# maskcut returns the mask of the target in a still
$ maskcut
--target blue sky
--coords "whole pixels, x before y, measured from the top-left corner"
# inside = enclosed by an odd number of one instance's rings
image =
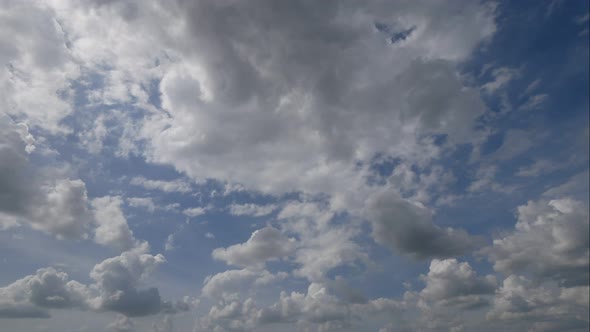
[[[6,1],[0,1],[0,102],[0,331],[162,331],[587,331],[589,250],[588,231],[589,171],[589,5],[583,1],[371,1],[367,2],[181,1]]]

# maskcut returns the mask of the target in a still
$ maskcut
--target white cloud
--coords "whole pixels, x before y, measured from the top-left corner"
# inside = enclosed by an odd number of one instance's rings
[[[52,184],[47,184],[40,187],[43,194],[42,200],[37,206],[33,205],[28,218],[33,228],[45,231],[55,235],[59,238],[66,238],[70,239],[85,238],[87,230],[92,219],[88,206],[88,202],[85,183],[80,180],[61,179]]]
[[[571,177],[564,183],[558,186],[550,188],[543,193],[543,196],[549,198],[558,198],[566,196],[581,197],[586,197],[590,192],[590,172],[587,170],[580,173],[576,174]]]
[[[0,73],[0,100],[3,106],[2,110],[16,119],[23,119],[30,127],[39,127],[54,133],[63,132],[67,130],[59,121],[72,112],[67,95],[71,93],[69,80],[78,78],[79,72],[79,67],[67,46],[67,37],[59,23],[55,18],[56,13],[49,4],[26,1],[3,1],[2,18],[0,25],[0,36],[3,46],[0,52],[0,59],[3,69]]]
[[[438,260],[436,259],[431,261],[429,271],[427,275],[421,276],[426,285],[425,288],[421,290],[419,295],[425,304],[445,307],[446,306],[458,306],[463,309],[468,309],[471,307],[479,306],[486,303],[484,296],[493,294],[496,287],[496,278],[492,275],[488,275],[484,277],[479,277],[470,265],[466,262],[459,262],[455,259]]]
[[[174,192],[187,193],[191,191],[192,187],[190,183],[186,181],[178,180],[167,181],[163,180],[157,180],[147,179],[143,177],[135,177],[131,179],[130,184],[143,187],[149,190],[158,190],[170,193],[170,192]]]
[[[118,314],[116,317],[115,321],[112,322],[108,327],[111,331],[116,332],[131,332],[135,331],[135,326],[134,322],[131,319],[124,315]]]
[[[0,289],[0,317],[11,318],[26,317],[49,317],[48,309],[60,309],[77,307],[85,309],[89,291],[86,286],[74,281],[70,280],[66,273],[58,271],[53,268],[44,268],[37,270],[36,274],[28,276]]]
[[[494,265],[494,269],[507,275],[524,273],[536,280],[555,280],[567,286],[587,285],[589,280],[589,241],[588,237],[589,227],[588,206],[581,202],[567,198],[550,200],[530,201],[518,208],[518,221],[513,232],[503,237],[494,240],[493,246],[483,251],[489,254],[489,259]]]
[[[534,177],[547,174],[555,171],[561,168],[567,167],[567,164],[553,161],[549,160],[542,159],[536,161],[528,166],[524,166],[519,168],[516,174],[517,176],[526,177]]]
[[[248,216],[259,217],[266,216],[270,214],[278,208],[276,205],[272,204],[265,205],[249,204],[233,204],[229,206],[229,210],[230,214],[238,216]]]
[[[213,258],[224,261],[228,264],[245,267],[251,267],[255,268],[264,266],[265,262],[269,260],[275,260],[290,255],[295,250],[296,244],[295,240],[285,237],[278,229],[268,226],[267,227],[254,231],[249,239],[245,243],[233,245],[227,248],[217,248],[212,253]]]
[[[49,317],[48,309],[59,309],[76,308],[84,310],[103,311],[113,311],[129,317],[150,315],[162,312],[172,313],[189,310],[192,305],[184,300],[175,302],[161,301],[158,288],[151,288],[143,289],[139,288],[151,272],[159,265],[165,262],[164,255],[152,255],[145,253],[146,247],[144,246],[105,260],[95,265],[89,275],[95,283],[86,285],[70,279],[67,273],[55,269],[51,267],[39,269],[34,275],[27,276],[7,286],[0,289],[0,317],[16,318],[21,317]],[[114,326],[125,326],[130,324],[116,324]]]
[[[582,330],[587,329],[588,323],[587,313],[588,309],[587,298],[579,302],[579,297],[570,297],[573,292],[588,292],[588,286],[569,289],[567,288],[560,291],[554,288],[536,285],[526,278],[510,274],[504,281],[502,286],[497,290],[494,300],[492,309],[487,314],[488,321],[502,321],[511,322],[513,328],[532,331],[545,331]]]
[[[123,201],[120,196],[106,196],[93,199],[91,203],[94,211],[94,214],[97,225],[94,236],[94,241],[103,245],[115,248],[121,251],[125,251],[141,244],[134,238],[133,233],[129,228],[125,217],[121,208]]]
[[[152,198],[150,197],[127,197],[126,200],[128,205],[134,207],[141,207],[145,208],[148,212],[152,213],[156,210],[156,206]]]
[[[416,136],[431,133],[447,133],[452,141],[464,141],[472,132],[473,120],[485,110],[476,89],[464,88],[454,70],[455,61],[466,59],[474,48],[494,32],[493,9],[468,2],[459,5],[462,15],[455,15],[452,9],[437,5],[396,5],[344,6],[337,12],[304,6],[277,7],[274,13],[257,12],[261,17],[254,21],[247,13],[255,9],[248,5],[237,3],[239,16],[230,20],[215,4],[181,4],[186,23],[187,49],[178,55],[181,60],[168,68],[161,81],[162,105],[168,114],[148,117],[141,134],[149,143],[146,155],[150,161],[171,164],[195,179],[213,178],[243,184],[247,187],[275,193],[296,190],[333,193],[345,189],[341,182],[359,176],[353,167],[356,160],[368,161],[378,152],[412,158],[424,158]],[[385,42],[389,37],[374,29],[375,21],[410,24],[416,27],[403,46],[395,47]],[[309,18],[308,12],[318,13],[321,17],[298,24],[302,31],[285,24],[295,16]],[[262,39],[254,38],[269,25],[281,27],[272,31],[276,38]],[[458,31],[449,26],[448,21],[471,27]],[[206,52],[198,52],[196,45],[209,45]],[[341,41],[337,43],[320,42],[321,38]],[[397,15],[400,6],[405,10],[403,17]],[[330,58],[329,62],[309,60]],[[271,56],[260,53],[264,48]],[[224,66],[215,65],[223,60]]]
[[[205,279],[202,291],[203,295],[213,298],[230,298],[235,297],[234,294],[246,291],[251,289],[251,287],[265,285],[283,279],[287,276],[284,272],[273,274],[266,270],[254,270],[243,269],[239,270],[229,270],[210,276]]]
[[[505,67],[499,67],[501,68],[496,68],[492,70],[491,75],[493,78],[493,80],[484,84],[482,87],[483,90],[488,93],[494,93],[501,89],[505,88],[509,83],[515,79],[519,78],[521,74],[518,69]]]
[[[299,267],[293,272],[298,276],[304,277],[313,282],[324,281],[327,273],[336,267],[370,263],[365,249],[358,244],[355,239],[359,234],[358,224],[352,223],[338,224],[334,222],[334,212],[322,204],[307,202],[288,202],[281,211],[278,216],[284,231],[297,237],[297,248],[294,254],[294,261]]]
[[[98,297],[92,300],[91,306],[97,310],[105,310],[118,312],[128,316],[141,316],[155,314],[161,311],[161,306],[162,302],[157,288],[139,289],[137,287],[157,266],[165,262],[165,257],[159,254],[155,255],[146,254],[140,250],[128,251],[123,253],[119,256],[107,259],[100,263],[95,265],[90,274],[91,278],[95,281],[99,291]]]
[[[0,151],[3,156],[0,160],[0,181],[2,188],[0,208],[1,217],[0,222],[3,229],[21,223],[25,223],[36,229],[52,234],[61,239],[80,239],[86,237],[92,222],[92,216],[89,210],[85,183],[78,179],[73,180],[56,174],[54,170],[40,170],[31,165],[26,150],[27,143],[21,138],[28,136],[28,132],[23,132],[24,126],[14,125],[10,119],[4,115],[0,115],[0,131]]]
[[[547,94],[537,94],[529,97],[519,108],[523,110],[533,110],[541,108],[546,102],[549,97]]]
[[[172,251],[172,250],[176,249],[175,242],[175,234],[170,234],[167,238],[165,244],[165,251]]]
[[[192,208],[188,208],[183,210],[182,213],[187,216],[192,217],[196,217],[205,214],[207,209],[206,208],[198,207],[194,207]]]

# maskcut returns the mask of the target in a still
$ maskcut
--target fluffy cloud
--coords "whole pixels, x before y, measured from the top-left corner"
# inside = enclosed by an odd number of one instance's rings
[[[478,244],[478,240],[468,235],[465,231],[449,228],[444,229],[432,224],[432,212],[419,203],[413,203],[400,197],[397,193],[385,191],[376,195],[370,199],[367,214],[373,228],[373,236],[378,243],[404,254],[420,259],[435,257],[445,258],[463,254],[472,249]]]
[[[278,229],[268,226],[267,227],[254,231],[249,239],[245,243],[233,245],[227,248],[217,248],[212,253],[213,258],[224,261],[231,265],[246,267],[259,267],[264,266],[264,263],[269,260],[275,260],[290,255],[294,250],[296,245],[295,240],[285,237]]]
[[[116,318],[108,327],[111,331],[116,332],[131,332],[135,331],[135,325],[132,320],[128,317],[124,315],[118,314]]]
[[[76,308],[85,310],[117,312],[127,317],[151,315],[161,312],[172,313],[187,311],[193,306],[189,298],[174,302],[162,301],[157,288],[139,289],[141,285],[149,274],[159,265],[166,261],[162,255],[152,255],[145,253],[145,246],[105,260],[95,265],[90,274],[95,283],[86,285],[70,279],[67,273],[51,268],[41,268],[33,275],[27,276],[7,286],[0,289],[0,317],[12,318],[27,317],[31,318],[44,317],[49,317],[49,309],[57,309]],[[128,319],[118,318],[120,324]]]
[[[121,197],[117,196],[106,196],[93,199],[91,203],[93,208],[95,219],[98,226],[95,230],[94,241],[100,244],[112,247],[124,252],[140,244],[134,237],[132,232],[129,228],[125,217],[121,209],[123,201]]]
[[[0,289],[0,317],[15,318],[28,317],[35,318],[40,317],[44,318],[49,317],[48,309],[57,309],[78,307],[79,308],[85,308],[89,292],[86,286],[70,279],[66,273],[58,271],[53,268],[45,268],[37,270],[36,274],[28,276]]]
[[[436,259],[431,262],[428,274],[421,277],[427,286],[420,292],[420,297],[426,304],[430,304],[438,306],[449,306],[456,305],[464,309],[485,304],[485,300],[480,296],[493,294],[496,287],[496,278],[492,275],[488,275],[484,277],[478,277],[476,273],[467,262],[460,263],[455,259],[438,260]]]
[[[279,213],[278,217],[285,232],[296,235],[297,241],[297,248],[293,255],[298,267],[294,272],[297,276],[304,277],[313,282],[324,281],[326,274],[335,268],[342,266],[353,266],[360,263],[370,264],[368,256],[364,248],[356,242],[356,238],[359,234],[359,225],[355,223],[338,224],[334,219],[335,213],[324,204],[308,202],[289,202]]]
[[[140,243],[134,238],[121,208],[122,200],[119,196],[107,196],[89,200],[85,183],[81,180],[66,178],[55,170],[38,167],[30,163],[22,130],[8,122],[1,122],[0,147],[3,156],[0,160],[1,175],[0,184],[3,188],[0,206],[0,225],[4,227],[26,224],[33,228],[53,235],[60,239],[85,239],[93,235],[95,242],[123,251],[130,249]]]
[[[120,312],[128,316],[141,316],[158,313],[161,308],[161,302],[159,293],[156,288],[150,288],[143,290],[137,289],[137,285],[152,271],[160,264],[166,261],[164,256],[158,254],[154,256],[135,251],[123,252],[120,256],[107,259],[95,266],[90,273],[91,278],[95,280],[100,290],[100,294],[98,299],[94,304],[97,309]]]
[[[68,80],[77,78],[79,74],[79,68],[76,64],[67,46],[67,37],[59,23],[55,20],[56,12],[48,3],[33,3],[29,1],[9,1],[2,2],[0,30],[0,36],[3,46],[0,52],[0,63],[3,68],[0,72],[0,112],[6,112],[14,118],[25,121],[31,126],[39,126],[53,133],[62,132],[66,130],[59,122],[72,111],[67,96],[71,92]]]
[[[589,281],[589,241],[588,237],[589,223],[588,206],[581,202],[568,198],[563,199],[532,201],[518,208],[518,221],[515,226],[514,232],[503,237],[495,240],[492,247],[485,250],[493,263],[495,269],[507,275],[523,273],[536,280],[552,279],[566,286],[574,286],[587,285]]]
[[[227,298],[248,289],[254,285],[264,285],[283,279],[287,276],[284,272],[273,274],[265,270],[253,270],[244,269],[240,270],[229,270],[210,276],[205,279],[203,288],[202,289],[202,294],[212,298]]]
[[[529,280],[520,276],[511,275],[505,279],[502,286],[497,290],[494,300],[492,309],[488,313],[486,318],[490,321],[499,321],[506,322],[515,329],[535,331],[552,331],[565,330],[582,331],[588,328],[589,324],[587,315],[588,309],[588,301],[587,294],[589,290],[587,286],[559,289],[552,287],[537,286]]]
[[[258,306],[252,298],[241,300],[233,298],[222,301],[212,307],[208,314],[198,319],[195,331],[228,330],[235,330],[244,331],[263,329],[268,325],[278,329],[283,324],[290,324],[295,323],[301,330],[315,330],[319,331],[340,330],[353,331],[361,329],[365,329],[369,326],[377,327],[383,320],[389,321],[395,316],[398,326],[404,325],[401,314],[404,310],[405,303],[389,299],[381,298],[361,303],[350,303],[330,293],[329,287],[320,283],[310,283],[306,292],[281,292],[279,299],[271,305],[264,307]],[[377,322],[371,321],[378,318]]]

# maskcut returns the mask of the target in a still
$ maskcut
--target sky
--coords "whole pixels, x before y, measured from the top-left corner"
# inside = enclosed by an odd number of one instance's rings
[[[532,1],[416,0],[375,1],[171,0],[0,0],[0,332],[371,331],[589,331],[589,3],[575,0]]]

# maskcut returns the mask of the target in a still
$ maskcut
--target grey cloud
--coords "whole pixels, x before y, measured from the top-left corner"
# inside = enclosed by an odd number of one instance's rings
[[[16,125],[5,115],[0,115],[0,131],[3,131],[0,135],[0,171],[0,186],[2,190],[0,208],[0,213],[11,216],[19,223],[23,222],[28,223],[31,227],[54,235],[59,238],[70,239],[77,239],[84,238],[89,230],[92,220],[92,216],[89,210],[85,184],[80,180],[74,180],[61,177],[54,178],[51,174],[45,174],[30,164],[25,142],[19,132],[22,128]]]
[[[0,204],[0,229],[20,224],[26,224],[33,228],[53,235],[60,239],[86,239],[93,233],[95,242],[123,251],[130,249],[141,244],[134,238],[121,208],[122,201],[120,197],[108,196],[89,200],[85,183],[79,179],[70,179],[60,174],[57,170],[43,169],[29,162],[29,157],[26,151],[26,143],[21,132],[23,128],[13,124],[6,116],[0,117],[9,121],[0,123],[0,157],[0,186],[2,190]]]
[[[580,173],[574,175],[564,183],[555,187],[549,189],[543,193],[543,196],[547,198],[558,198],[566,196],[569,196],[585,198],[587,201],[590,190],[590,172],[587,170]]]
[[[402,198],[396,192],[386,191],[376,194],[370,198],[366,212],[373,228],[373,238],[380,244],[417,259],[437,258],[443,258],[461,255],[473,249],[479,244],[479,240],[462,230],[449,228],[443,229],[432,223],[432,212],[420,205],[408,201]]]
[[[454,15],[452,10],[428,3],[374,3],[360,7],[352,3],[343,4],[337,8],[316,2],[291,4],[264,2],[227,6],[212,2],[178,2],[188,29],[186,48],[182,50],[182,59],[170,67],[161,80],[162,105],[170,116],[155,115],[146,120],[142,136],[150,143],[146,155],[149,160],[171,164],[196,179],[212,178],[241,183],[251,188],[274,192],[297,190],[332,193],[342,188],[343,180],[358,177],[352,167],[357,159],[368,160],[378,153],[417,157],[413,147],[420,136],[437,133],[447,134],[453,142],[465,141],[473,132],[473,122],[485,109],[476,90],[463,87],[455,72],[455,61],[465,59],[475,46],[494,32],[493,13],[488,7],[466,2],[459,6],[474,15]],[[374,29],[375,20],[394,21],[402,19],[395,14],[402,8],[417,27],[400,47],[390,47]],[[449,21],[459,21],[473,28],[463,34],[446,33]],[[439,43],[428,34],[445,36],[445,43]],[[150,134],[155,131],[161,132],[156,139]],[[442,12],[448,21],[437,19]]]
[[[16,304],[16,303],[0,301],[0,318],[49,318],[50,315],[47,309],[37,307],[37,306],[29,304]]]
[[[0,207],[0,211],[7,213],[23,213],[27,207],[26,203],[29,196],[33,193],[31,181],[26,173],[28,162],[28,157],[25,151],[25,143],[17,131],[16,125],[10,126],[11,121],[7,116],[0,114]]]

